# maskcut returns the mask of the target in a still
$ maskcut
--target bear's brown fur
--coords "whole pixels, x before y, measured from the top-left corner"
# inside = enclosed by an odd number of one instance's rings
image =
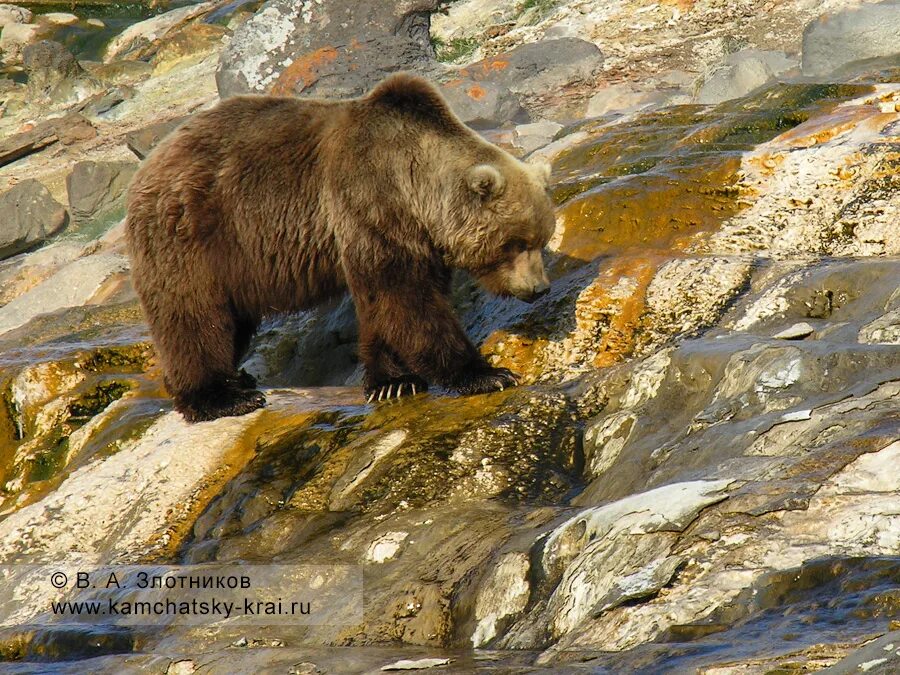
[[[447,297],[453,268],[469,270],[490,291],[528,299],[548,288],[540,253],[555,226],[552,207],[546,192],[547,168],[527,165],[477,136],[454,116],[436,89],[421,78],[399,73],[383,81],[364,98],[342,101],[246,96],[229,99],[187,121],[150,155],[133,179],[128,196],[127,236],[133,263],[133,276],[176,406],[190,422],[246,413],[265,404],[251,377],[236,369],[258,324],[265,315],[306,309],[349,289],[359,319],[359,353],[365,368],[364,388],[371,399],[423,392],[430,381],[463,393],[487,392],[517,383],[510,371],[490,367],[459,326]]]

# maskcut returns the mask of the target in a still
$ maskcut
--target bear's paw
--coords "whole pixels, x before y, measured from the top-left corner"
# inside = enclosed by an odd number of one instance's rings
[[[222,388],[211,389],[185,396],[176,396],[175,407],[185,418],[190,423],[209,421],[223,417],[240,416],[254,411],[264,406],[266,402],[265,397],[262,392],[252,389],[243,389],[227,386]]]
[[[518,378],[512,371],[505,368],[495,368],[486,366],[475,370],[466,372],[458,377],[452,384],[451,388],[460,394],[467,395],[481,394],[504,390],[519,385]]]

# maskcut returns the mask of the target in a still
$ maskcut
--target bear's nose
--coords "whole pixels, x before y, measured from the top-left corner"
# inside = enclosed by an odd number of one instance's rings
[[[543,285],[543,284],[527,292],[517,294],[517,297],[521,300],[531,303],[548,293],[549,289],[549,285]]]

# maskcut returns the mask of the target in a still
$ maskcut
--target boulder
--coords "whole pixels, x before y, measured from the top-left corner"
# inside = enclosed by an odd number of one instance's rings
[[[362,94],[391,71],[409,70],[430,74],[438,69],[429,35],[430,15],[439,5],[438,0],[416,0],[400,4],[384,0],[362,3],[351,0],[335,0],[329,3],[270,0],[254,17],[236,29],[231,41],[221,56],[216,78],[220,96],[225,97],[244,93],[274,91],[281,93],[321,96],[350,96]]]
[[[532,100],[572,84],[592,82],[603,63],[603,54],[593,43],[575,38],[563,38],[555,40],[547,40],[523,45],[506,53],[485,59],[460,69],[444,81],[443,91],[454,110],[464,122],[476,127],[496,125],[509,121],[529,121],[523,109]]]
[[[483,81],[474,81],[470,79],[456,78],[441,85],[442,92],[455,113],[463,122],[476,129],[487,129],[497,127],[506,122],[512,121],[527,123],[531,118],[514,93],[506,86],[497,82]]]
[[[0,259],[6,258],[36,246],[66,226],[68,219],[66,209],[52,197],[46,187],[35,179],[25,179],[0,196],[0,213],[4,214],[0,222]]]
[[[880,3],[863,5],[823,15],[808,25],[804,31],[802,46],[802,73],[807,76],[826,76],[852,62],[900,53],[900,0],[888,0]]]
[[[10,24],[28,24],[33,19],[33,13],[28,9],[18,6],[10,4],[0,4],[0,29]]]
[[[80,65],[73,55],[60,43],[49,40],[42,40],[24,48],[22,54],[24,68],[28,74],[27,93],[30,103],[56,103],[78,101],[88,97],[103,86],[90,76]]]
[[[715,104],[743,96],[760,87],[774,80],[774,78],[796,66],[796,62],[784,53],[776,51],[763,51],[748,49],[729,55],[722,66],[715,70],[711,76],[704,82],[696,97],[696,102],[703,104]]]
[[[85,222],[108,215],[123,208],[125,191],[137,167],[137,163],[130,161],[82,161],[76,163],[66,180],[69,204],[72,218],[75,223]]]
[[[39,40],[46,27],[34,24],[10,23],[3,27],[0,37],[0,58],[6,66],[21,64],[23,48]]]
[[[169,11],[146,20],[131,25],[110,42],[104,55],[104,61],[108,62],[123,58],[144,58],[152,54],[160,39],[173,29],[210,10],[213,4],[209,1],[194,5],[190,5]]]

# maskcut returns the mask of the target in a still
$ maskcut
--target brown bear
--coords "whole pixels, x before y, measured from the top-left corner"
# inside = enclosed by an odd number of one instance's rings
[[[531,300],[549,288],[541,254],[554,228],[554,213],[547,193],[548,167],[528,165],[482,139],[457,119],[435,87],[419,77],[401,73],[385,79],[364,97],[342,101],[253,96],[234,97],[192,117],[160,144],[145,161],[130,184],[126,227],[135,285],[160,357],[167,387],[187,421],[197,421],[250,412],[266,403],[251,376],[237,368],[261,319],[269,314],[302,310],[350,290],[359,321],[359,355],[365,368],[364,387],[369,400],[423,392],[431,381],[464,394],[490,392],[518,383],[511,371],[490,367],[459,325],[448,299],[452,269],[468,270],[490,292]]]

